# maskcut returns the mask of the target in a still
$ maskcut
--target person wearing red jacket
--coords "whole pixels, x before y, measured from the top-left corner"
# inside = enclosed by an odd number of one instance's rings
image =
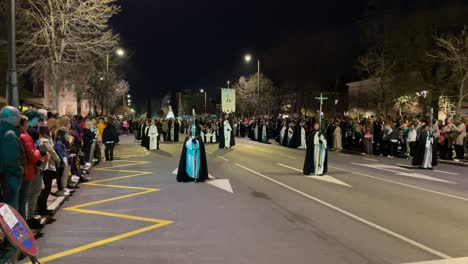
[[[40,150],[36,149],[35,145],[31,136],[27,133],[28,125],[28,118],[22,115],[20,120],[19,127],[22,132],[19,137],[26,159],[26,166],[23,179],[22,185],[20,190],[19,205],[19,213],[28,221],[32,219],[34,210],[35,204],[30,202],[31,190],[34,186],[33,185],[41,184],[40,180],[42,180],[36,173],[37,167],[36,163],[40,161],[46,161],[50,158],[46,150]],[[29,204],[28,212],[29,213],[25,212]]]

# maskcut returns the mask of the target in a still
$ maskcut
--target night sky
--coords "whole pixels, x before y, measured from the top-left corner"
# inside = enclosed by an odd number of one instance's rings
[[[159,97],[172,90],[205,88],[212,92],[225,85],[227,80],[234,81],[242,75],[251,74],[256,70],[255,65],[246,65],[243,61],[243,54],[249,52],[262,59],[262,69],[274,79],[283,73],[311,69],[311,63],[321,66],[326,57],[308,57],[301,54],[310,53],[310,49],[319,49],[324,45],[331,45],[336,48],[338,43],[346,43],[353,34],[353,26],[360,17],[363,9],[363,1],[336,0],[316,1],[239,0],[235,1],[177,0],[166,1],[146,0],[121,0],[122,12],[111,21],[114,28],[121,35],[122,45],[128,50],[130,57],[126,65],[126,74],[131,86],[131,93],[136,103],[144,103],[146,96]],[[323,74],[336,75],[336,68],[343,67],[339,58]],[[309,47],[309,43],[319,47]],[[333,49],[325,52],[334,53]],[[301,63],[308,66],[300,67]]]

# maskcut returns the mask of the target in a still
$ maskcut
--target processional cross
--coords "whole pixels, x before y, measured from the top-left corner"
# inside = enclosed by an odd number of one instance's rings
[[[315,99],[320,100],[320,109],[319,118],[320,132],[322,128],[322,111],[323,101],[328,99],[328,97],[323,97],[322,93],[321,92],[320,97],[315,97]]]

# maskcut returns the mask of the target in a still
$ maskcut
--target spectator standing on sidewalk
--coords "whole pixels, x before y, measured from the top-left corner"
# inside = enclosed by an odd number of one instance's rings
[[[26,167],[23,180],[20,191],[19,204],[19,212],[32,228],[39,223],[33,222],[34,211],[38,196],[40,193],[42,185],[42,178],[37,173],[37,168],[36,164],[40,161],[45,162],[49,160],[49,156],[46,150],[42,149],[40,150],[36,149],[33,139],[27,132],[28,128],[28,118],[25,116],[21,116],[19,127],[22,132],[19,138],[26,155]]]
[[[414,124],[412,124],[411,127],[408,132],[407,137],[407,141],[406,139],[407,145],[407,154],[408,158],[410,156],[414,157],[415,153],[415,149],[417,134],[416,129]]]
[[[466,131],[465,119],[463,117],[462,119],[458,119],[454,122],[458,125],[456,125],[452,123],[451,125],[454,132],[453,137],[453,141],[454,139],[453,145],[455,149],[456,155],[456,159],[460,160],[464,159],[464,147],[467,134]]]
[[[372,156],[373,154],[373,127],[374,125],[370,122],[368,122],[365,127],[364,132],[364,137],[363,142],[365,154],[366,155]]]
[[[40,141],[40,145],[46,148],[50,158],[47,162],[43,162],[41,165],[42,174],[43,176],[44,188],[41,192],[37,204],[37,208],[38,214],[43,215],[47,215],[50,213],[47,209],[47,200],[52,188],[52,182],[57,176],[56,168],[57,164],[60,164],[60,159],[54,149],[54,145],[51,136],[49,128],[46,126],[39,126]]]
[[[113,160],[113,152],[115,144],[118,143],[119,139],[115,128],[113,125],[112,119],[109,119],[105,128],[103,132],[102,138],[103,142],[105,145],[105,157],[107,162],[111,165]]]
[[[67,150],[68,138],[67,128],[62,128],[57,131],[56,141],[54,148],[59,157],[61,162],[58,166],[57,171],[57,185],[58,191],[56,195],[59,196],[70,196],[71,192],[67,187],[68,180],[69,176],[69,167],[70,161],[74,156],[74,154],[68,154]]]
[[[25,165],[25,158],[19,138],[21,131],[18,127],[20,120],[20,113],[15,107],[7,106],[0,110],[0,201],[8,204],[17,210],[19,210],[19,193],[22,183]]]

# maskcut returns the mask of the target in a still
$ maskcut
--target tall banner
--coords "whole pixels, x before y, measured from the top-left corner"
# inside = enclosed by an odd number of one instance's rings
[[[235,89],[223,88],[222,89],[221,97],[222,103],[222,112],[229,113],[234,113],[235,111],[236,102],[235,97]]]

